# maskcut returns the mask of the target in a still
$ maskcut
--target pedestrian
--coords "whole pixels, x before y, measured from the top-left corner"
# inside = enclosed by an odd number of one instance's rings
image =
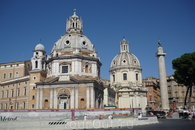
[[[142,118],[142,114],[141,111],[138,115],[138,119]]]
[[[88,120],[87,119],[87,115],[85,113],[84,117],[84,121]]]
[[[193,120],[193,117],[190,111],[188,114],[188,118],[189,120]]]
[[[155,116],[154,115],[153,112],[150,112],[151,117]]]
[[[100,115],[99,118],[99,120],[102,120],[102,115]]]
[[[112,120],[112,115],[109,115],[108,118],[108,120]]]

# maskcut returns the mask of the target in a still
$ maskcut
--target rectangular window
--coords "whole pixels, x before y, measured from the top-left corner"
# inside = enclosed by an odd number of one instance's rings
[[[17,71],[15,77],[18,77],[19,75]]]
[[[12,78],[12,73],[10,73],[10,78]]]
[[[127,80],[127,74],[125,72],[123,75],[123,80]]]
[[[4,72],[3,78],[5,79],[6,78],[6,74]]]
[[[24,87],[24,95],[26,95],[26,87]]]
[[[2,98],[4,98],[4,91],[2,91]]]
[[[8,105],[9,104],[5,103],[5,109],[8,109]]]
[[[68,66],[62,66],[62,73],[68,73]]]
[[[19,97],[20,95],[20,88],[18,88],[18,93],[17,93]]]
[[[33,94],[32,99],[35,99],[35,96]]]
[[[12,97],[14,97],[14,89],[12,89]]]
[[[6,90],[7,95],[7,99],[9,95],[9,90]]]

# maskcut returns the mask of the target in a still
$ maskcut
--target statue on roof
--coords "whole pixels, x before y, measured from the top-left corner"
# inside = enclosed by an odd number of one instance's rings
[[[160,38],[158,41],[158,47],[162,47],[162,44],[160,42]]]

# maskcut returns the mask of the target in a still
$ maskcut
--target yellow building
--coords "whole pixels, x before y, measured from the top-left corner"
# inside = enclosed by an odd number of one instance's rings
[[[29,72],[31,69],[31,62],[29,61],[19,61],[21,62],[2,63],[0,65],[0,91],[1,95],[0,96],[0,108],[3,109],[24,109],[28,108],[28,97],[30,89],[29,88],[29,78],[30,80]]]
[[[184,107],[184,102],[187,89],[187,87],[186,86],[182,84],[178,84],[174,78],[173,76],[167,76],[168,91],[169,101],[169,107],[172,109],[174,109],[173,104],[174,106],[174,102],[176,102],[176,108],[181,109],[185,108]],[[192,108],[189,109],[193,109],[195,106],[195,86],[193,86],[192,91],[191,104]],[[186,108],[188,109],[189,103],[189,93],[188,96],[187,101],[186,99],[187,104]]]

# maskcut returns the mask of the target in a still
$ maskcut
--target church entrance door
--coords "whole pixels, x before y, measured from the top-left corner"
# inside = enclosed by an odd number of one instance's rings
[[[59,109],[69,109],[69,102],[70,96],[65,93],[61,93],[63,94],[60,94],[58,98],[59,100]]]

